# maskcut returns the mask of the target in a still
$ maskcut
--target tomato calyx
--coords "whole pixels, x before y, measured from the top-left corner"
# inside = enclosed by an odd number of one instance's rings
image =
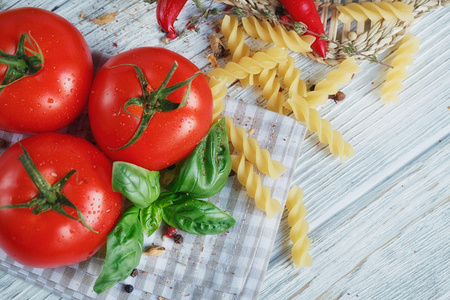
[[[49,184],[38,170],[26,149],[19,143],[24,153],[19,156],[19,160],[20,160],[27,173],[39,191],[38,195],[28,202],[19,204],[15,204],[0,206],[0,209],[17,208],[32,208],[32,213],[36,215],[47,211],[51,209],[58,213],[76,221],[80,221],[86,228],[93,232],[98,234],[99,232],[91,228],[86,222],[81,211],[62,193],[62,189],[73,174],[77,172],[76,170],[69,171],[66,175],[53,185]],[[66,212],[63,205],[76,210],[78,218],[73,216]]]
[[[41,70],[44,64],[44,58],[41,50],[35,39],[30,34],[22,33],[19,39],[17,49],[15,54],[9,54],[0,49],[0,64],[4,64],[8,66],[1,84],[0,85],[0,92],[7,86],[24,77],[31,76],[35,74]],[[31,48],[25,46],[26,40],[31,47]],[[31,55],[27,55],[27,50]]]
[[[169,87],[167,85],[178,67],[178,63],[175,61],[161,85],[156,90],[152,90],[140,67],[136,65],[130,64],[135,70],[140,83],[143,95],[139,97],[135,97],[131,98],[124,104],[123,108],[124,112],[138,119],[140,118],[128,111],[128,107],[132,105],[137,105],[143,108],[143,113],[138,127],[132,138],[124,145],[118,148],[108,148],[111,150],[122,150],[132,145],[140,138],[147,128],[150,121],[156,112],[169,112],[181,108],[186,105],[191,88],[192,82],[201,72],[197,71],[193,76],[181,82],[175,84]],[[175,103],[166,98],[168,97],[166,96],[187,85],[187,89],[180,103]]]

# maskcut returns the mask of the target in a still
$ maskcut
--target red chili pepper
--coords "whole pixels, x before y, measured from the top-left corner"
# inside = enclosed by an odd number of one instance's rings
[[[161,28],[167,32],[166,37],[170,39],[175,39],[178,35],[173,25],[178,16],[185,4],[186,4],[187,0],[158,0],[157,5],[156,13],[157,21]]]
[[[313,0],[279,0],[294,20],[296,22],[302,22],[307,26],[308,30],[313,32],[319,35],[321,34],[325,34],[324,28],[319,15],[316,7]],[[327,46],[327,42],[321,39],[315,35],[316,39],[311,46],[311,47],[316,53],[322,57],[326,57]],[[305,33],[311,35],[313,34]]]

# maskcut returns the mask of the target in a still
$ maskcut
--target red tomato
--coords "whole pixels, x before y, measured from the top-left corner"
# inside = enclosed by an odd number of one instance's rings
[[[112,191],[111,181],[112,175],[112,164],[100,150],[82,138],[60,133],[42,133],[25,139],[20,142],[27,151],[39,171],[51,186],[57,182],[72,169],[76,169],[78,173],[73,174],[62,189],[62,193],[81,211],[87,224],[94,230],[100,233],[95,233],[86,228],[80,221],[73,220],[52,210],[46,211],[36,215],[32,213],[31,208],[6,208],[0,209],[0,246],[7,254],[20,263],[32,267],[50,268],[77,263],[87,259],[100,249],[106,241],[107,235],[114,227],[120,216],[122,208],[122,196]],[[18,143],[6,150],[0,158],[0,206],[24,203],[28,202],[39,194],[38,190],[26,172],[24,167],[18,158],[23,152]],[[76,209],[63,206],[70,215],[77,217]]]
[[[110,59],[101,69],[95,77],[89,100],[88,109],[90,125],[94,136],[100,148],[113,160],[119,160],[129,162],[151,170],[159,170],[167,167],[188,156],[209,130],[212,118],[212,96],[210,88],[205,76],[201,74],[193,80],[187,103],[184,107],[168,112],[155,112],[142,136],[132,145],[122,150],[113,150],[123,146],[132,138],[138,127],[143,114],[143,108],[137,105],[132,105],[127,108],[130,114],[124,111],[124,105],[130,98],[141,97],[143,93],[136,71],[130,64],[139,66],[147,80],[151,90],[156,90],[162,83],[175,61],[180,64],[169,82],[168,86],[181,82],[189,78],[199,70],[193,63],[180,55],[164,48],[148,47],[142,47],[122,53]],[[166,98],[175,103],[180,103],[187,89],[186,86],[171,94]]]
[[[53,131],[63,128],[72,122],[82,111],[86,105],[93,76],[93,67],[92,58],[88,45],[78,30],[65,19],[51,12],[36,8],[19,8],[0,12],[0,49],[9,54],[15,54],[21,34],[28,33],[31,40],[34,39],[33,46],[40,46],[44,59],[44,64],[41,70],[35,74],[18,80],[5,87],[0,93],[0,130],[12,132],[31,133]],[[0,63],[0,82],[3,81],[7,68],[5,64]],[[30,47],[29,43],[25,42],[26,46]]]

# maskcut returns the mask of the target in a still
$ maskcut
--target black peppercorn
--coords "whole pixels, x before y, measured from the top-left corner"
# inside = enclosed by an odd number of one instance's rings
[[[183,238],[180,234],[176,234],[174,237],[174,242],[178,244],[181,244],[183,242]]]
[[[285,15],[285,10],[283,6],[277,6],[275,9],[275,14],[278,16]]]
[[[135,277],[137,276],[139,272],[138,271],[137,269],[133,269],[132,273],[129,275],[134,278]]]
[[[132,285],[128,284],[124,286],[124,288],[125,292],[130,293],[132,293],[134,289],[134,287]]]

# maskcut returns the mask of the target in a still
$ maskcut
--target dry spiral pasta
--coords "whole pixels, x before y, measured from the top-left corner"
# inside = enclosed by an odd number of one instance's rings
[[[325,79],[317,83],[313,91],[308,92],[305,98],[309,105],[315,107],[325,104],[328,100],[328,96],[336,94],[339,90],[340,86],[347,83],[351,80],[355,73],[360,72],[361,68],[357,65],[354,58],[350,57],[341,62],[338,69],[330,71]]]
[[[270,43],[274,43],[279,47],[285,47],[295,52],[311,52],[312,50],[310,46],[315,41],[315,37],[307,35],[301,36],[293,30],[287,31],[279,25],[274,27],[267,21],[263,21],[259,22],[253,15],[249,17],[241,19],[245,32],[252,37],[259,38],[264,41]]]
[[[238,79],[244,79],[251,75],[259,74],[264,69],[271,69],[276,67],[281,62],[285,61],[287,58],[287,52],[285,49],[277,47],[272,47],[263,53],[262,51],[254,53],[251,57],[242,57],[237,63],[233,62],[229,62],[224,68],[216,68],[212,70],[207,74],[210,78],[214,78],[217,80],[222,81],[226,84],[230,84]]]
[[[295,61],[293,57],[289,56],[288,55],[288,59],[284,62],[279,64],[278,69],[279,74],[283,77],[284,83],[287,88],[288,88],[289,92],[289,98],[294,94],[296,94],[306,98],[307,92],[306,83],[300,79],[301,71],[294,66]]]
[[[350,23],[354,20],[359,22],[363,22],[369,18],[373,23],[383,19],[389,21],[393,21],[397,19],[404,21],[413,21],[414,17],[412,13],[413,9],[413,6],[398,1],[390,3],[390,2],[383,1],[376,3],[372,2],[354,3],[350,3],[343,6],[336,6],[340,13],[338,19],[345,24]]]
[[[412,65],[413,61],[412,55],[418,51],[420,39],[410,34],[406,34],[402,40],[401,44],[397,50],[394,58],[391,63],[392,68],[388,70],[385,82],[382,87],[381,97],[384,103],[392,102],[395,103],[398,101],[398,92],[403,89],[402,80],[407,77],[406,66]]]
[[[218,120],[225,107],[225,104],[223,100],[228,93],[228,89],[226,85],[223,81],[218,80],[214,78],[210,78],[209,83],[210,88],[212,93],[213,105],[213,107],[212,124],[216,123]]]
[[[254,199],[257,207],[266,213],[266,215],[271,219],[274,215],[282,210],[282,207],[279,202],[271,197],[271,193],[269,188],[262,185],[260,176],[254,172],[253,164],[245,159],[245,157],[241,154],[240,156],[232,155],[232,170],[236,173],[238,181],[246,188],[248,195]]]
[[[277,73],[276,69],[264,69],[261,73],[255,76],[254,79],[255,80],[254,84],[262,88],[262,92],[263,96],[267,101],[267,109],[271,111],[276,112],[280,114],[284,114],[284,108],[283,106],[285,98],[284,94],[280,90],[281,86],[280,82],[277,78]]]
[[[342,136],[338,131],[334,130],[329,122],[321,117],[315,108],[311,107],[304,98],[295,94],[285,103],[285,107],[293,112],[295,117],[298,121],[305,122],[309,131],[318,133],[318,136],[321,143],[328,144],[331,153],[340,156],[341,161],[344,162],[345,157],[350,157],[354,155],[353,147],[347,142],[345,142]]]
[[[309,229],[309,225],[305,220],[306,208],[302,202],[303,196],[303,191],[299,187],[294,185],[289,191],[286,206],[289,212],[288,217],[288,223],[291,227],[290,236],[291,241],[293,242],[292,255],[293,260],[296,267],[312,266],[312,260],[309,251],[311,244],[310,240],[307,235]]]
[[[303,95],[306,95],[306,85],[304,81],[299,78],[300,74],[300,70],[295,68],[293,58],[289,56],[288,61],[279,65],[278,69],[280,76],[284,77],[284,82],[289,91],[289,100],[284,105],[284,107],[293,112],[296,119],[301,122],[305,122],[308,129],[310,131],[318,134],[320,142],[328,145],[331,153],[340,155],[341,160],[343,163],[345,157],[352,156],[354,155],[353,147],[348,143],[344,141],[342,135],[337,131],[332,129],[331,124],[326,120],[322,119],[320,115],[315,108],[311,107],[305,99]]]
[[[245,44],[244,39],[245,41],[245,32],[241,29],[238,28],[239,22],[237,18],[233,16],[225,15],[222,21],[221,29],[224,36],[228,41],[228,47],[232,54],[232,62],[238,62],[242,57],[246,56],[250,56],[250,50],[249,46]]]
[[[272,160],[269,151],[266,149],[261,149],[256,139],[247,137],[247,135],[244,128],[239,126],[235,126],[231,118],[225,117],[228,136],[229,140],[236,150],[242,153],[246,159],[255,164],[259,171],[264,174],[269,175],[273,179],[277,178],[286,171],[286,168],[281,162]]]

